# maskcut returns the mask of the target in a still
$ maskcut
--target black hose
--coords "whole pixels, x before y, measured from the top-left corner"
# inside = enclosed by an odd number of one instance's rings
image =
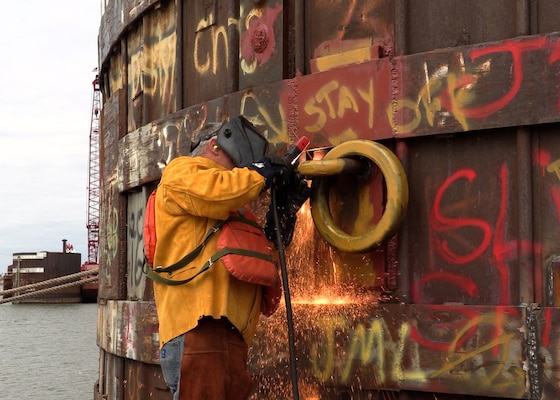
[[[276,243],[279,254],[279,259],[280,263],[286,309],[289,345],[290,357],[290,375],[292,384],[293,400],[299,400],[298,380],[296,367],[295,344],[295,338],[291,302],[288,281],[288,276],[285,257],[283,242],[280,227],[278,212],[276,205],[276,191],[274,186],[271,187],[271,199],[273,210],[276,234]]]

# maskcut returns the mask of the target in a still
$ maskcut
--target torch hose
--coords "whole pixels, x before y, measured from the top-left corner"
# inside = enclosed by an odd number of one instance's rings
[[[279,259],[282,279],[286,310],[289,346],[290,362],[290,374],[292,386],[293,398],[295,400],[299,400],[298,380],[296,367],[295,344],[295,337],[292,312],[287,270],[283,243],[281,233],[278,212],[276,205],[276,190],[274,186],[271,189],[271,195],[276,235],[276,243],[279,255]]]

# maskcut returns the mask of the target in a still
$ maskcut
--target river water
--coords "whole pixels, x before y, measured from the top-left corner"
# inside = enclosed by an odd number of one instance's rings
[[[97,304],[0,304],[0,400],[17,399],[27,400],[31,399],[54,400],[92,400],[98,373],[99,352],[96,341]]]

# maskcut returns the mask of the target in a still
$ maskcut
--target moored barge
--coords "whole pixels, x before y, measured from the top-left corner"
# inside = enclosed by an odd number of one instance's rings
[[[96,303],[98,295],[98,281],[87,281],[94,276],[93,271],[97,271],[99,267],[97,263],[85,262],[81,267],[81,272],[88,271],[92,271],[92,274],[81,277],[81,281],[85,282],[80,285],[81,289],[81,301],[84,303]]]
[[[56,290],[44,291],[36,295],[27,295],[34,291],[38,291],[46,288],[40,283],[80,272],[81,254],[66,252],[66,244],[64,243],[63,252],[50,252],[46,251],[13,253],[13,263],[9,266],[6,274],[2,277],[4,293],[14,289],[22,287],[22,292],[11,292],[4,298],[15,297],[25,294],[26,296],[11,302],[20,304],[27,303],[78,303],[82,301],[81,285],[67,285]]]

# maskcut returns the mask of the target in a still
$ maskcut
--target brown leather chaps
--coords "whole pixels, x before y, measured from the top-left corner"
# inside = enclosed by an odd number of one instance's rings
[[[179,400],[246,400],[253,389],[253,381],[247,370],[247,362],[248,348],[240,333],[231,324],[227,319],[220,319],[202,318],[198,326],[184,335],[184,349],[181,366],[180,391]]]

